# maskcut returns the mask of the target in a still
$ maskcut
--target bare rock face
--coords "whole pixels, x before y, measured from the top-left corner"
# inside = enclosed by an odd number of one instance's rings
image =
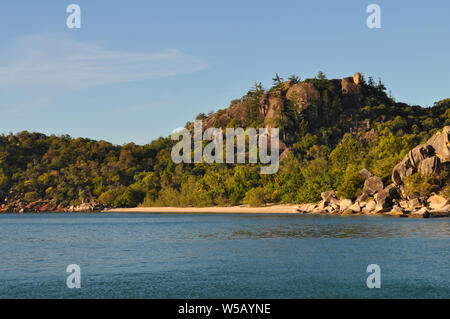
[[[298,106],[300,110],[309,109],[315,99],[320,100],[320,93],[312,84],[306,83],[293,84],[292,80],[281,83],[278,90],[269,91],[262,96],[260,102],[260,114],[264,116],[264,125],[269,131],[273,126],[273,120],[277,118],[279,115],[283,106],[286,102],[287,93],[299,91],[300,96]],[[318,114],[318,109],[314,110],[314,114]],[[313,94],[314,90],[317,91],[317,96]],[[305,90],[298,89],[298,85]],[[317,105],[315,105],[316,109]]]
[[[437,210],[432,210],[428,213],[430,214],[429,217],[450,217],[450,204],[442,208]]]
[[[434,196],[429,197],[427,201],[428,206],[433,209],[435,210],[439,210],[444,208],[445,207],[449,204],[449,201],[442,196],[436,195],[432,195]]]
[[[408,157],[406,156],[403,160],[394,167],[392,175],[392,180],[394,184],[398,185],[402,185],[405,177],[410,176],[415,172],[415,170],[411,164],[411,163]]]
[[[214,128],[219,126],[217,125],[223,125],[234,119],[238,121],[243,121],[247,115],[247,110],[245,102],[241,100],[235,103],[231,106],[220,113],[216,113],[211,115],[204,119],[202,124],[204,130],[210,128]],[[191,128],[193,131],[193,124]]]
[[[386,186],[384,190],[384,191],[388,193],[392,199],[401,199],[402,197],[399,189],[395,184],[391,184],[387,186]]]
[[[362,194],[356,199],[356,203],[360,203],[366,200],[370,196],[374,196],[376,206],[372,209],[378,212],[381,212],[392,206],[392,200],[394,196],[396,188],[390,185],[384,189],[383,180],[379,177],[374,175],[365,168],[358,173],[362,176],[366,178],[364,185]]]
[[[436,155],[440,158],[441,162],[446,162],[450,161],[450,126],[445,126],[442,132],[439,132],[432,136],[427,142],[428,145],[432,146],[434,150]]]
[[[101,205],[96,203],[82,203],[82,204],[75,206],[73,206],[69,207],[69,211],[72,212],[85,212],[100,211],[104,209],[105,208]]]
[[[407,219],[408,215],[407,213],[397,202],[395,202],[391,209],[386,212],[386,215],[398,217],[406,217]]]
[[[322,196],[322,200],[318,205],[318,209],[321,211],[328,213],[335,213],[339,212],[340,204],[339,206],[340,202],[336,197],[336,192],[334,191],[326,191],[328,192],[324,192],[320,195]]]
[[[350,208],[353,204],[351,200],[347,199],[341,199],[339,202],[339,208],[341,212],[343,211],[350,210],[348,209],[352,210]]]
[[[355,214],[355,213],[354,211],[350,209],[348,209],[344,210],[341,214],[343,216],[347,216]]]
[[[357,213],[361,212],[361,208],[362,209],[359,202],[356,202],[352,205],[348,207],[350,208],[347,208],[355,212],[356,213]]]
[[[383,191],[376,193],[374,197],[376,204],[376,211],[379,212],[387,211],[388,209],[392,207],[392,198],[388,191],[387,190],[383,190]]]
[[[450,161],[450,145],[449,141],[450,131],[450,125],[443,128],[442,132],[438,132],[429,139],[426,144],[419,145],[414,148],[405,156],[403,160],[394,167],[392,174],[392,180],[396,186],[402,185],[404,178],[413,174],[418,171],[424,175],[431,175],[438,174],[442,168],[448,169]]]
[[[301,213],[310,213],[315,211],[318,207],[318,205],[317,204],[307,203],[306,204],[302,204],[298,206],[297,211]]]
[[[400,205],[403,209],[411,211],[421,207],[423,206],[418,198],[414,198],[414,199],[400,201]]]
[[[362,78],[361,73],[357,72],[356,72],[353,77],[353,82],[357,85],[359,85],[361,81]]]
[[[264,95],[261,100],[260,103],[262,107],[263,108],[259,111],[265,116],[265,124],[269,129],[270,124],[270,120],[276,117],[279,113],[284,102],[281,96],[281,92],[277,91],[273,91],[275,92],[269,92],[265,94]]]
[[[360,85],[361,79],[361,75],[359,72],[355,73],[353,77],[342,78],[341,82],[342,92],[343,94],[356,95],[361,95],[362,93],[362,89]]]
[[[419,168],[419,172],[423,175],[429,175],[427,176],[435,175],[439,174],[441,165],[440,164],[440,158],[436,156],[435,156],[424,159],[421,163]]]
[[[420,163],[425,159],[429,157],[434,156],[434,150],[432,146],[427,144],[422,144],[424,145],[419,145],[412,149],[407,155],[410,161],[411,165],[414,169],[418,169],[420,167]]]
[[[291,152],[290,148],[285,148],[283,152],[280,155],[279,159],[280,161],[285,159],[289,157],[289,155]]]
[[[334,214],[338,212],[338,209],[335,208],[331,206],[327,206],[326,208],[325,206],[324,212],[330,214]]]
[[[311,114],[318,115],[318,103],[321,97],[320,95],[320,91],[311,83],[302,82],[297,84],[292,85],[288,90],[286,94],[286,98],[294,103],[298,108],[301,111],[307,108],[314,108],[311,110]]]
[[[391,209],[389,213],[389,215],[398,216],[402,216],[404,215],[404,211],[400,206],[396,205],[394,205]]]
[[[360,204],[364,202],[368,199],[369,195],[368,194],[363,192],[356,200],[356,202],[358,202]]]
[[[370,195],[374,195],[374,194],[382,191],[384,187],[383,184],[382,180],[380,177],[376,176],[372,176],[367,179],[366,180],[364,184],[363,193],[364,193],[370,196]]]
[[[410,213],[410,217],[417,218],[426,218],[430,217],[430,213],[428,209],[425,207],[423,207],[418,210],[413,211]]]
[[[362,212],[368,214],[366,213],[371,213],[375,211],[376,207],[376,202],[374,200],[370,200],[365,206],[362,210]]]
[[[321,197],[324,203],[329,203],[333,200],[335,200],[337,199],[335,191],[327,191],[322,193],[321,192]]]
[[[292,80],[288,80],[288,81],[283,82],[280,84],[280,88],[282,91],[286,91],[292,86],[295,84]]]

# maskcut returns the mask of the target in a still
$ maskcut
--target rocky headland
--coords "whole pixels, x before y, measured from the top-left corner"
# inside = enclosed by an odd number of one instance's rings
[[[445,195],[440,193],[443,189],[436,189],[431,196],[423,196],[419,193],[408,194],[404,187],[405,178],[419,172],[423,176],[431,176],[450,171],[450,126],[445,126],[442,131],[435,134],[424,144],[416,146],[406,155],[402,161],[395,166],[392,172],[392,183],[385,186],[381,178],[364,169],[359,172],[365,179],[363,193],[354,201],[347,199],[338,199],[335,191],[328,191],[321,194],[322,200],[318,203],[300,205],[296,211],[307,214],[369,215],[386,215],[402,217],[422,218],[435,217],[450,217],[450,202],[446,199]]]
[[[102,141],[25,132],[0,136],[0,212],[86,212],[122,208],[145,207],[171,207],[195,209],[201,207],[227,207],[239,207],[239,211],[276,206],[308,202],[314,203],[298,205],[297,212],[306,214],[367,215],[388,215],[404,217],[440,217],[449,215],[449,201],[450,151],[449,147],[450,99],[440,100],[431,107],[421,107],[398,102],[389,94],[380,79],[377,84],[370,76],[367,81],[359,71],[350,77],[328,79],[321,71],[317,77],[302,80],[294,74],[286,81],[276,75],[273,86],[266,90],[258,82],[242,97],[231,101],[229,107],[197,115],[196,120],[201,120],[203,130],[214,127],[223,131],[227,128],[280,128],[280,171],[272,176],[263,177],[253,171],[259,169],[254,165],[193,165],[174,164],[170,157],[173,141],[169,138],[160,138],[146,145],[127,144],[121,146]],[[185,127],[192,130],[193,122],[187,122]],[[290,212],[296,209],[286,208]]]

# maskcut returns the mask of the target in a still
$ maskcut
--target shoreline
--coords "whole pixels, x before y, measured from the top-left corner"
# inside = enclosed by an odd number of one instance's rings
[[[106,213],[116,212],[129,213],[162,213],[185,214],[189,213],[204,214],[209,214],[213,213],[222,214],[244,213],[249,214],[301,214],[297,211],[298,205],[273,205],[261,207],[250,207],[243,205],[239,206],[234,206],[226,207],[222,206],[202,207],[145,207],[123,208],[106,209],[101,212]]]
[[[98,212],[105,213],[140,213],[195,214],[283,214],[313,215],[328,216],[384,216],[395,217],[418,218],[441,217],[450,217],[450,213],[447,209],[441,210],[433,210],[429,211],[423,207],[421,210],[413,211],[394,210],[390,211],[364,210],[354,211],[349,209],[339,210],[331,212],[317,207],[317,204],[281,204],[279,205],[269,205],[261,207],[251,207],[245,205],[226,207],[222,206],[202,207],[142,207],[105,209]]]

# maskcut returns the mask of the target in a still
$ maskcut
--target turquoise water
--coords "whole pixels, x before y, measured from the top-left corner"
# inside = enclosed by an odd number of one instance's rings
[[[0,214],[0,298],[450,298],[450,258],[450,219],[413,220],[383,217],[327,217],[296,215],[234,215],[120,214]],[[81,289],[69,289],[66,285],[66,266],[77,263],[81,268]],[[381,268],[381,289],[368,289],[366,284],[368,264],[378,264]]]

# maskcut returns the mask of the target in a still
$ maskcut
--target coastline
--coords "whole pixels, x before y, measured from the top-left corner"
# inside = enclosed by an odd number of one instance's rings
[[[354,210],[346,208],[329,211],[329,207],[323,208],[316,204],[291,204],[275,205],[277,204],[260,207],[251,207],[245,205],[226,207],[222,206],[202,207],[142,207],[105,209],[100,211],[102,213],[157,213],[180,214],[272,214],[287,214],[335,216],[386,216],[395,217],[418,218],[441,217],[450,217],[448,206],[441,209],[432,209],[424,207],[414,210],[406,210],[396,209],[390,210],[362,209]]]
[[[269,205],[262,207],[251,207],[244,205],[239,206],[224,207],[222,206],[210,207],[145,207],[123,208],[108,209],[101,211],[105,213],[113,212],[134,213],[179,213],[177,214],[194,213],[199,214],[206,213],[231,214],[235,213],[258,214],[300,214],[297,210],[298,205]]]

